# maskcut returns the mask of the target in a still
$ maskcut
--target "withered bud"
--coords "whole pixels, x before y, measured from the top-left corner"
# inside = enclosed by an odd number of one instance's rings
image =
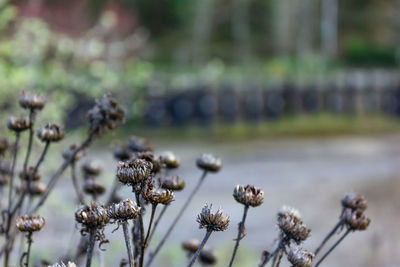
[[[151,171],[153,166],[150,162],[140,159],[134,159],[136,160],[132,160],[125,162],[120,162],[118,163],[117,172],[117,176],[120,182],[124,184],[133,185],[144,182],[150,177]]]
[[[170,190],[175,191],[180,191],[184,189],[185,185],[185,180],[184,180],[178,176],[168,176],[163,179],[161,179],[160,184],[161,184],[161,188]]]
[[[85,177],[94,176],[98,176],[101,172],[102,170],[98,162],[90,160],[90,161],[85,162],[82,166],[82,171]]]
[[[129,148],[134,152],[140,152],[153,151],[153,146],[149,140],[143,137],[133,136],[131,136],[129,140]]]
[[[31,179],[31,181],[35,181],[40,180],[41,176],[42,175],[38,172],[40,171],[34,172],[36,167],[30,166],[29,166],[25,172],[23,171],[22,170],[19,174],[19,176],[22,180],[26,180],[24,181]]]
[[[312,265],[313,260],[315,256],[313,253],[302,249],[296,246],[297,247],[289,247],[289,250],[287,254],[288,255],[288,259],[291,264],[293,264],[293,267],[311,267]]]
[[[222,162],[220,158],[216,157],[211,154],[202,154],[196,161],[197,166],[205,171],[212,172],[217,172],[221,169],[222,165]]]
[[[127,220],[134,219],[140,214],[141,208],[137,206],[135,202],[133,202],[129,199],[125,200],[115,204],[113,204],[108,208],[107,213],[110,218],[109,219],[126,221]]]
[[[146,151],[144,152],[137,152],[134,154],[134,158],[137,159],[142,159],[152,163],[153,167],[151,172],[156,173],[160,171],[162,164],[161,159],[160,157],[156,157],[152,151]]]
[[[39,95],[28,92],[23,91],[19,99],[19,103],[22,108],[31,110],[36,111],[43,109],[44,106],[46,101],[45,97],[43,95]]]
[[[370,223],[371,219],[364,214],[364,210],[360,209],[354,210],[354,211],[350,209],[346,209],[343,216],[345,222],[348,228],[355,231],[356,230],[363,231],[361,230],[366,230]]]
[[[101,195],[105,192],[106,188],[105,187],[101,182],[94,178],[89,178],[91,179],[85,179],[85,181],[83,187],[84,192],[91,195]]]
[[[109,218],[106,211],[104,207],[93,201],[89,205],[81,206],[75,213],[75,217],[76,221],[90,228],[103,228],[105,225],[109,220]]]
[[[133,154],[128,145],[122,145],[115,148],[113,153],[115,158],[120,161],[125,161],[129,160],[132,156]]]
[[[30,183],[30,187],[28,193],[32,195],[33,196],[40,196],[45,191],[47,187],[46,184],[35,181],[34,181]],[[26,181],[25,181],[21,183],[20,188],[18,188],[18,192],[20,192],[23,190],[27,190],[28,185]]]
[[[215,265],[217,261],[217,257],[213,250],[209,249],[203,249],[200,253],[199,258],[200,262],[205,265]]]
[[[256,207],[262,204],[263,202],[264,197],[264,193],[262,190],[251,185],[244,186],[240,185],[237,185],[234,190],[233,195],[235,199],[235,200],[244,205],[249,206]]]
[[[365,210],[367,207],[367,200],[361,195],[357,193],[353,192],[347,194],[342,198],[341,203],[344,209],[345,208],[349,208],[354,210],[356,209]]]
[[[164,151],[166,152],[161,153],[160,157],[162,164],[164,164],[166,168],[170,169],[174,169],[179,167],[180,163],[179,160],[173,152],[169,151]]]
[[[77,150],[79,146],[77,144],[73,143],[73,144],[68,145],[63,151],[62,155],[65,160],[69,160],[73,155],[76,150]],[[77,161],[83,156],[84,152],[85,151],[81,150],[77,153],[76,153],[72,161],[75,162]]]
[[[311,230],[301,221],[299,221],[292,216],[290,215],[285,215],[278,219],[278,225],[279,227],[286,236],[294,241],[298,244],[305,240],[308,237]]]
[[[11,130],[15,132],[21,132],[26,130],[30,128],[30,121],[28,117],[20,117],[10,116],[8,119],[7,127]]]
[[[220,207],[214,214],[212,211],[212,205],[205,204],[201,212],[197,217],[197,221],[199,224],[199,228],[205,228],[209,231],[222,231],[226,230],[229,224],[229,217],[222,214],[222,210]]]
[[[200,241],[196,239],[190,239],[192,240],[184,241],[182,243],[182,248],[188,252],[191,253],[195,253],[198,249],[200,245]]]
[[[16,221],[16,225],[18,229],[22,232],[32,232],[41,230],[45,224],[45,221],[43,217],[39,216],[35,216],[21,215]]]
[[[278,211],[278,220],[282,217],[290,216],[296,221],[301,221],[301,216],[300,212],[296,209],[292,207],[284,205],[284,206],[280,207],[282,208]]]
[[[42,125],[39,129],[37,133],[38,138],[42,141],[45,142],[57,142],[63,139],[64,135],[64,131],[63,127],[58,124],[53,124],[47,123]]]
[[[150,191],[150,192],[146,194],[146,198],[150,203],[155,204],[160,204],[167,205],[171,203],[174,199],[174,195],[172,191],[170,190],[165,190],[161,191]]]

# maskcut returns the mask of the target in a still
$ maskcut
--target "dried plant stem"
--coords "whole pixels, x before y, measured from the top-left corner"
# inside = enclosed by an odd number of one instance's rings
[[[29,117],[30,124],[29,131],[29,139],[28,144],[27,151],[25,159],[23,166],[23,172],[25,173],[27,169],[30,155],[31,153],[33,141],[34,129],[35,114],[33,110],[31,109],[30,108]]]
[[[158,204],[152,204],[152,208],[150,220],[147,232],[145,239],[145,240],[142,245],[142,250],[143,250],[142,254],[144,255],[144,252],[148,244],[148,242],[150,234],[152,227],[153,222],[156,209],[157,205]]]
[[[317,249],[315,250],[314,255],[316,256],[320,251],[323,247],[328,241],[338,230],[343,224],[343,219],[340,219],[339,221],[334,227],[328,234],[324,239]]]
[[[184,212],[187,208],[192,200],[194,196],[198,191],[205,178],[207,174],[207,171],[204,171],[197,184],[191,193],[190,193],[188,198],[172,223],[164,236],[152,254],[151,254],[149,259],[145,267],[149,267],[154,259],[156,255],[157,255],[161,248],[164,244],[173,230],[179,220],[182,216]]]
[[[242,235],[244,230],[245,221],[247,216],[247,214],[249,207],[248,205],[244,205],[244,209],[242,221],[240,222],[239,227],[238,234],[235,245],[232,255],[229,265],[229,267],[231,267],[232,266],[238,249],[240,240],[242,239]]]
[[[119,179],[115,179],[114,183],[112,187],[112,189],[110,193],[109,197],[107,201],[107,205],[113,204],[112,203],[113,201],[121,184],[120,183],[118,180]]]
[[[284,254],[284,250],[281,249],[279,253],[275,256],[277,257],[274,257],[274,259],[276,262],[276,263],[275,265],[274,261],[272,266],[279,267],[283,256]],[[277,258],[277,262],[276,260]]]
[[[91,265],[93,253],[94,247],[95,242],[96,230],[95,228],[90,228],[89,233],[89,242],[87,250],[86,267],[90,267]]]
[[[74,161],[72,161],[70,165],[71,171],[71,176],[73,184],[73,186],[77,195],[77,197],[79,204],[84,204],[84,198],[82,192],[80,191],[78,181],[76,175],[76,166]]]
[[[134,267],[133,262],[134,264],[134,262],[131,245],[130,242],[129,232],[128,227],[128,222],[126,221],[122,223],[124,235],[126,245],[127,249],[129,263],[129,267]]]
[[[209,238],[212,232],[211,230],[207,230],[206,234],[201,243],[195,254],[193,256],[188,266],[189,267],[191,267],[195,262],[201,251],[205,245]]]
[[[271,259],[278,253],[282,250],[285,242],[286,242],[286,238],[282,238],[279,243],[276,249],[271,253],[265,257],[265,258],[259,266],[260,267],[262,267],[266,265],[269,261]]]
[[[169,206],[170,205],[164,205],[163,208],[157,218],[154,223],[154,225],[150,234],[150,236],[148,242],[149,243],[150,243],[157,227],[161,219]]]
[[[348,229],[342,236],[339,240],[337,240],[335,244],[328,250],[316,264],[314,267],[318,267],[325,258],[337,247],[340,243],[351,231],[351,229]]]
[[[140,244],[141,244],[139,260],[139,267],[143,267],[144,250],[143,246],[144,242],[144,226],[142,213],[140,211],[138,218],[139,218],[139,222]],[[141,204],[139,191],[137,190],[135,190],[135,195],[137,204],[140,209],[142,205]]]
[[[29,232],[27,235],[28,249],[27,247],[26,261],[25,266],[28,267],[29,265],[30,254],[32,242],[33,242],[32,237],[32,232]]]

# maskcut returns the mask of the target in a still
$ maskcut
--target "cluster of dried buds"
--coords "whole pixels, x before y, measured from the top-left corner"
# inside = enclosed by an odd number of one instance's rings
[[[34,216],[22,215],[17,219],[16,224],[17,228],[22,232],[31,232],[40,231],[43,227],[45,225],[45,221],[43,217],[39,216]]]
[[[205,204],[205,205],[202,209],[201,213],[197,216],[197,222],[199,223],[199,227],[207,229],[207,231],[222,231],[226,230],[229,224],[229,217],[225,215],[224,217],[221,207],[214,213],[212,210],[212,205]]]
[[[367,200],[362,196],[354,192],[352,192],[347,194],[342,198],[341,203],[343,208],[343,212],[341,216],[344,223],[348,229],[355,231],[360,231],[364,230],[369,226],[370,222],[370,218],[364,214],[367,207]]]
[[[311,267],[315,256],[313,253],[303,249],[297,246],[293,246],[288,248],[287,257],[288,261],[294,266],[292,267]]]
[[[133,186],[146,182],[150,177],[153,166],[152,163],[142,159],[134,159],[136,160],[131,160],[124,162],[119,162],[117,169],[117,177],[121,183]]]
[[[286,213],[281,216],[278,216],[278,225],[280,229],[285,236],[288,240],[292,240],[296,243],[299,244],[303,241],[308,237],[311,230],[306,226],[300,218],[289,213]]]
[[[113,220],[118,221],[125,221],[129,220],[134,219],[138,216],[141,211],[141,208],[137,206],[138,205],[130,200],[131,199],[127,199],[119,203],[115,203],[110,206],[107,210],[108,217]]]

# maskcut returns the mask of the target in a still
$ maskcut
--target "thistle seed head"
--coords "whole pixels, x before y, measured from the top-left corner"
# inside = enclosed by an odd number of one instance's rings
[[[295,221],[301,221],[301,216],[300,212],[296,209],[292,207],[284,205],[284,206],[280,207],[282,208],[278,211],[278,220],[282,217],[288,216],[287,215],[292,217]]]
[[[178,176],[168,176],[166,177],[160,181],[161,187],[161,188],[170,190],[175,191],[180,191],[184,189],[185,185],[185,181],[181,178]]]
[[[110,218],[110,219],[124,221],[132,219],[134,219],[140,214],[141,208],[137,206],[135,202],[133,202],[129,199],[126,199],[126,200],[113,204],[108,208],[107,213]]]
[[[39,171],[35,172],[35,167],[31,166],[29,166],[25,172],[23,171],[22,170],[19,174],[19,177],[23,180],[27,181],[27,180],[31,179],[31,181],[36,181],[41,179],[41,173],[40,175]]]
[[[233,195],[236,201],[244,205],[249,206],[256,207],[262,204],[263,202],[264,197],[264,193],[262,190],[251,185],[244,186],[240,185],[237,185],[234,190]]]
[[[369,226],[371,219],[364,214],[364,210],[360,209],[354,210],[350,209],[346,209],[343,216],[345,222],[348,228],[355,231],[357,230],[361,231],[366,229]]]
[[[9,129],[15,132],[21,132],[26,130],[29,129],[31,124],[29,118],[27,117],[20,117],[10,116],[8,119],[7,126]]]
[[[109,218],[106,211],[104,207],[100,205],[96,202],[92,201],[91,204],[86,205],[79,207],[77,211],[75,213],[75,217],[76,221],[89,228],[94,228],[99,229],[104,227],[107,222],[108,224]]]
[[[200,245],[200,241],[196,239],[190,239],[192,240],[184,241],[182,243],[182,248],[186,251],[190,253],[195,253],[198,249]]]
[[[365,210],[367,207],[367,201],[364,196],[354,192],[352,192],[347,194],[342,198],[341,203],[344,209],[345,208],[349,208],[353,210],[359,209],[361,210]]]
[[[99,181],[93,177],[89,179],[85,179],[85,180],[83,188],[84,192],[90,195],[102,195],[105,191],[106,189],[104,185]]]
[[[205,204],[201,212],[197,217],[197,221],[199,224],[199,228],[206,228],[208,232],[209,231],[222,231],[226,230],[229,224],[229,217],[222,214],[222,210],[220,207],[214,214],[212,211],[212,205]]]
[[[311,267],[312,265],[313,260],[315,256],[314,254],[308,251],[304,250],[299,247],[295,246],[296,247],[289,247],[289,250],[287,254],[288,255],[288,259],[291,264],[293,264],[293,267]]]
[[[118,163],[117,172],[117,176],[120,182],[124,184],[132,185],[136,185],[144,182],[150,177],[152,168],[153,167],[151,163],[147,161],[140,159],[135,159],[137,160],[132,160],[125,162],[120,162]]]
[[[205,265],[215,265],[217,261],[217,257],[213,250],[209,249],[203,249],[200,253],[199,258],[200,262]]]
[[[65,160],[69,160],[77,149],[78,149],[78,145],[74,143],[69,145],[63,150],[62,156]],[[75,154],[75,155],[72,161],[75,162],[77,161],[83,156],[84,152],[83,150],[82,150]]]
[[[134,152],[140,152],[153,151],[153,146],[149,140],[143,137],[133,136],[131,136],[129,140],[129,148]]]
[[[115,148],[113,154],[114,154],[114,158],[120,161],[125,161],[130,160],[133,155],[133,154],[128,145],[122,145]]]
[[[43,217],[39,216],[35,216],[21,215],[16,221],[16,225],[18,229],[22,232],[32,232],[41,230],[45,224],[45,221]]]
[[[85,162],[82,166],[82,171],[85,177],[95,176],[95,177],[99,175],[100,174],[102,170],[98,162],[92,160]]]
[[[46,98],[44,96],[35,94],[28,92],[23,91],[20,96],[19,101],[20,106],[25,109],[29,109],[33,111],[35,111],[42,110],[46,102]]]
[[[155,204],[160,204],[167,205],[171,203],[174,199],[174,195],[172,191],[170,190],[164,190],[160,191],[150,191],[150,192],[146,194],[146,198],[150,203]]]
[[[64,131],[63,127],[58,124],[51,124],[47,123],[42,125],[39,129],[37,133],[38,138],[42,141],[45,142],[57,142],[63,139],[64,135]]]
[[[301,221],[299,221],[292,216],[290,215],[286,215],[281,217],[278,219],[278,225],[281,230],[288,238],[293,240],[294,241],[298,244],[305,240],[308,237],[311,230]]]
[[[166,168],[170,169],[174,169],[179,167],[180,163],[179,159],[176,156],[173,152],[169,151],[164,151],[166,152],[161,153],[160,158],[163,165],[165,165]]]
[[[199,168],[209,172],[217,172],[221,169],[222,165],[222,163],[221,159],[211,154],[203,154],[197,159],[196,163]]]

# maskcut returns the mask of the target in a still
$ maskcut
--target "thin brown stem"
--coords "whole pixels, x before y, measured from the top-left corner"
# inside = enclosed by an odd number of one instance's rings
[[[120,186],[120,183],[117,178],[116,180],[115,178],[113,186],[108,199],[107,201],[107,205],[108,205],[112,204],[113,200],[114,200],[118,190]]]
[[[139,263],[139,267],[143,267],[144,250],[143,246],[144,242],[144,226],[142,213],[140,212],[138,217],[139,219],[139,225],[140,243],[141,245],[140,250]],[[140,195],[138,191],[139,190],[135,190],[135,194],[136,200],[138,207],[142,207],[140,199]]]
[[[238,249],[240,240],[242,239],[243,229],[244,231],[244,226],[247,215],[247,214],[249,207],[248,205],[244,205],[244,209],[243,216],[242,220],[239,225],[239,229],[235,245],[232,255],[229,265],[229,267],[231,267],[232,266]]]
[[[94,228],[90,228],[89,233],[89,242],[87,250],[86,265],[86,267],[90,267],[91,266],[93,253],[95,241],[96,229]]]
[[[73,184],[73,186],[77,195],[77,197],[79,204],[84,204],[84,198],[82,192],[80,191],[78,181],[76,175],[76,168],[75,161],[72,161],[70,165],[71,171],[71,176]]]
[[[338,230],[343,224],[343,219],[340,219],[339,221],[334,227],[328,234],[324,239],[317,249],[315,250],[314,254],[315,256],[320,252],[323,247],[328,241]]]
[[[29,232],[27,236],[27,240],[28,244],[27,253],[25,266],[28,267],[29,265],[30,254],[32,242],[33,242],[32,237],[32,232]]]
[[[134,264],[134,261],[132,251],[129,234],[128,226],[128,222],[126,221],[122,223],[124,235],[126,245],[127,249],[129,263],[129,267],[134,267],[133,262]]]
[[[193,256],[188,266],[189,267],[191,267],[195,262],[201,251],[205,245],[209,238],[212,232],[211,230],[207,230],[206,234],[201,243],[195,254]]]
[[[259,267],[263,267],[264,266],[278,253],[282,250],[286,241],[286,238],[282,238],[279,243],[276,249],[271,253],[267,255],[259,266]]]
[[[147,247],[150,234],[153,222],[156,209],[157,205],[158,204],[152,204],[152,208],[150,220],[147,232],[145,239],[145,240],[142,246],[143,254],[144,256],[144,252]]]
[[[150,236],[148,242],[149,243],[150,243],[157,227],[161,219],[169,206],[170,205],[164,205],[163,208],[157,218],[154,223],[154,225],[150,234]]]
[[[340,243],[351,231],[351,229],[348,229],[336,243],[330,248],[316,264],[314,267],[318,267],[325,258],[337,247]]]
[[[28,144],[27,151],[23,166],[23,172],[25,173],[27,169],[30,155],[31,153],[33,141],[34,131],[35,114],[34,111],[31,109],[30,108],[29,117],[30,124],[29,131],[29,139]]]

